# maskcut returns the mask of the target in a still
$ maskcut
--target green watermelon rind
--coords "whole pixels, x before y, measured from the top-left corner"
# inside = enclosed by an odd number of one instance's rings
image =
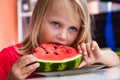
[[[83,56],[82,54],[79,54],[77,55],[73,58],[68,59],[59,61],[54,61],[46,60],[42,60],[38,59],[37,62],[40,63],[40,67],[36,70],[42,72],[47,72],[58,71],[69,70],[77,68],[82,60]]]

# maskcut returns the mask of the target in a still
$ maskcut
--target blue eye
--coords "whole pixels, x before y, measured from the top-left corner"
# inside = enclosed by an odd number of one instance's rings
[[[52,22],[52,25],[58,27],[61,25],[57,22]]]
[[[69,31],[76,32],[77,30],[77,28],[73,27],[68,28],[71,30]]]

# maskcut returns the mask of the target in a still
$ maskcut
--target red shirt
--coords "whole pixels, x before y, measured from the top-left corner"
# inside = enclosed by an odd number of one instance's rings
[[[16,44],[18,45],[15,45],[8,47],[4,49],[0,52],[0,80],[5,80],[13,65],[22,55],[17,52],[15,48],[15,47],[19,47],[20,49],[20,44]],[[38,77],[38,75],[33,75],[35,76],[31,75],[31,77],[36,77],[34,76]],[[40,76],[39,75],[39,77],[40,77]]]

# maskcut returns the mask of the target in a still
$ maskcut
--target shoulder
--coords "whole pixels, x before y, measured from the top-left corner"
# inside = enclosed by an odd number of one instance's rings
[[[18,53],[17,49],[20,48],[20,44],[16,44],[16,45],[9,46],[0,51],[0,58],[3,57],[3,58],[6,57],[6,58],[11,57],[17,57],[22,56]]]
[[[14,48],[19,48],[20,46],[20,44],[15,44],[17,45],[12,45],[2,49],[1,52],[15,52],[17,50]]]

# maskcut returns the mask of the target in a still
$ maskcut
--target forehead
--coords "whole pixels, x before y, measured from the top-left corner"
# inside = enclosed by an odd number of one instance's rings
[[[67,19],[69,18],[70,19],[76,22],[76,21],[80,23],[80,14],[75,7],[71,1],[72,0],[55,0],[55,2],[54,2],[52,7],[49,13],[48,12],[48,17],[62,18],[63,17]]]

